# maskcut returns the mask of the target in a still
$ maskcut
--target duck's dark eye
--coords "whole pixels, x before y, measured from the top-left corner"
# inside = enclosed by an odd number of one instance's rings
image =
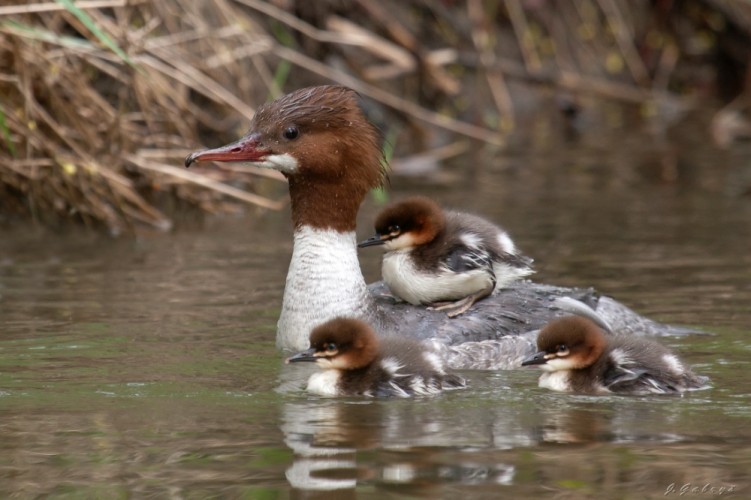
[[[568,348],[565,344],[561,344],[556,347],[556,352],[560,354],[564,354],[568,352]]]
[[[327,351],[335,351],[337,350],[337,346],[335,343],[331,342],[324,345],[324,349]]]
[[[297,127],[292,126],[287,128],[286,128],[283,133],[284,138],[289,139],[287,140],[292,140],[296,139],[299,135],[299,131]]]
[[[389,233],[399,233],[401,230],[399,225],[394,225],[389,227]]]

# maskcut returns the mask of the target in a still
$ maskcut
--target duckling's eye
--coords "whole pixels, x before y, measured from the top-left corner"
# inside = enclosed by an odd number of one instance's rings
[[[399,225],[392,225],[394,226],[390,226],[388,230],[390,234],[399,233],[401,230]]]
[[[562,355],[567,355],[569,350],[567,346],[565,344],[561,344],[557,346],[556,349],[557,354]]]
[[[337,346],[335,343],[331,342],[324,345],[324,349],[329,352],[335,351],[337,350]]]
[[[293,140],[296,139],[299,135],[299,131],[297,127],[291,126],[290,126],[283,131],[283,137],[289,140]]]

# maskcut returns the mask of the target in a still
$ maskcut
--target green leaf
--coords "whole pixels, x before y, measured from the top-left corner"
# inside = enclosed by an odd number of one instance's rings
[[[123,50],[103,31],[99,27],[87,13],[75,5],[72,0],[56,0],[56,2],[63,6],[66,10],[72,14],[90,30],[100,41],[104,45],[111,50],[129,65],[134,66],[134,64]]]
[[[385,170],[387,169],[394,155],[394,145],[400,129],[391,127],[388,131],[384,139],[382,150],[382,156],[381,161]],[[376,204],[383,205],[387,203],[389,199],[388,193],[382,186],[371,190],[371,196]]]
[[[273,79],[274,84],[277,89],[283,89],[292,68],[292,65],[289,61],[283,60],[278,63]],[[274,98],[280,97],[278,95],[270,97]]]
[[[281,97],[279,93],[283,89],[291,71],[292,65],[289,61],[281,60],[278,64],[273,78],[274,86],[268,100],[272,100]],[[271,29],[274,36],[282,46],[295,49],[296,44],[293,34],[281,23],[275,22],[271,24]]]
[[[68,36],[61,36],[51,32],[51,31],[26,25],[13,20],[1,22],[0,25],[11,28],[15,34],[25,37],[50,43],[54,43],[65,47],[91,49],[93,48],[92,44],[85,40]]]
[[[15,158],[17,157],[15,147],[11,139],[10,131],[5,118],[5,114],[2,108],[0,108],[0,133],[1,131],[4,139],[5,139],[6,145],[12,156]]]

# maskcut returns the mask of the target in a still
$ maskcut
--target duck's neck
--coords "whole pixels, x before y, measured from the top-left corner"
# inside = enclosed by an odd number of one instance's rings
[[[368,292],[359,264],[354,231],[343,232],[332,229],[323,229],[302,225],[295,230],[293,252],[285,287],[282,310],[277,329],[277,346],[286,349],[302,350],[308,348],[310,329],[337,316],[353,316],[367,321],[372,320],[374,305]]]

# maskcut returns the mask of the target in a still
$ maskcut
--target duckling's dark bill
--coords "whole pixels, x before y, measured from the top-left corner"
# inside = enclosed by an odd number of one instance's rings
[[[362,248],[372,246],[381,245],[385,244],[387,240],[379,235],[375,235],[357,244],[359,248]]]
[[[315,362],[320,358],[315,355],[315,351],[316,352],[314,348],[310,348],[309,350],[303,351],[292,356],[286,359],[285,362],[286,364],[297,362]]]
[[[538,352],[526,358],[522,361],[521,366],[526,366],[546,364],[548,360],[546,356],[548,354],[543,351],[542,352]]]

